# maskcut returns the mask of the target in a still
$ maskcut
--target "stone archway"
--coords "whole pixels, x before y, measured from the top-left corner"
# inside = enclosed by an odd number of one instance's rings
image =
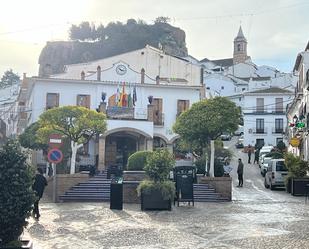
[[[100,137],[99,148],[99,170],[103,170],[110,166],[115,165],[120,168],[125,169],[127,163],[128,157],[132,154],[137,151],[144,150],[153,150],[153,141],[152,137],[148,134],[144,132],[137,129],[131,128],[118,128],[109,131],[104,134],[104,136]]]

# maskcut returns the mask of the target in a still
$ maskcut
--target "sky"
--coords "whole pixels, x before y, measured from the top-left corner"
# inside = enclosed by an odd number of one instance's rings
[[[248,42],[248,54],[257,65],[267,65],[275,67],[281,71],[288,72],[292,71],[297,54],[304,49],[309,40],[308,32],[309,28],[309,21],[307,17],[309,10],[309,0],[191,0],[79,0],[9,0],[1,0],[1,6],[2,12],[0,16],[0,76],[7,70],[11,68],[20,75],[27,72],[27,76],[37,76],[39,67],[38,60],[41,51],[48,41],[68,40],[68,31],[71,25],[86,21],[105,25],[112,21],[118,21],[125,22],[130,18],[145,20],[149,24],[159,16],[167,16],[171,18],[171,24],[182,29],[186,32],[186,41],[189,54],[198,59],[206,58],[211,59],[231,58],[233,51],[233,39],[237,34],[240,23]]]

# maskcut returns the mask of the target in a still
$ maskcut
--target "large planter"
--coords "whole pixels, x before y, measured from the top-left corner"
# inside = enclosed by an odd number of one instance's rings
[[[306,195],[306,187],[307,183],[309,186],[309,177],[305,177],[307,178],[292,178],[291,190],[291,194],[294,196],[302,196]]]
[[[164,200],[162,195],[160,191],[153,191],[150,193],[144,193],[142,190],[141,197],[141,210],[167,210],[171,211],[171,200]]]
[[[0,246],[1,249],[31,249],[33,248],[33,244],[32,241],[27,240],[23,240],[21,241],[22,245],[19,247],[14,246],[12,247],[2,247]]]
[[[292,178],[288,178],[287,183],[286,181],[286,185],[285,188],[286,186],[286,191],[287,193],[291,193],[292,183]]]

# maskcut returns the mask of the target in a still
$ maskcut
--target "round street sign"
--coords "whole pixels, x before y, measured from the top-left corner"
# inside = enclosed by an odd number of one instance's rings
[[[292,147],[298,147],[300,144],[300,140],[299,139],[294,137],[295,138],[292,138],[290,139],[290,143]]]
[[[55,148],[54,148],[50,150],[49,151],[47,156],[49,161],[49,162],[53,163],[57,163],[56,164],[61,162],[63,158],[63,154],[59,149]]]

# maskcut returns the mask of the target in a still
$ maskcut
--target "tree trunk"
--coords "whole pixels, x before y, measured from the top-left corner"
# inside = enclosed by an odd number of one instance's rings
[[[71,141],[71,151],[72,149],[71,161],[70,174],[74,174],[75,173],[75,169],[76,159],[77,151],[81,146],[82,148],[83,144],[79,144],[73,141]]]

